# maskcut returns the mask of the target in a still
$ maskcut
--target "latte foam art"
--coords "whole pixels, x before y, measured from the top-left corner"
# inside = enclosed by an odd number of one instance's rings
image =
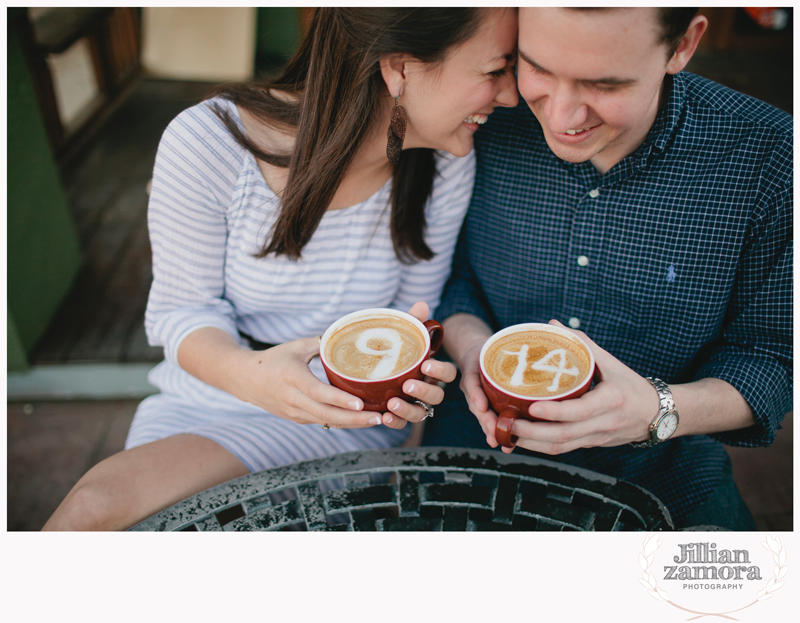
[[[483,361],[485,371],[497,385],[515,394],[534,397],[545,397],[558,395],[569,391],[584,381],[590,371],[591,362],[589,353],[575,341],[555,333],[531,330],[523,330],[500,338],[487,348]]]
[[[562,375],[566,374],[570,376],[577,377],[580,371],[576,366],[566,367],[567,359],[566,349],[558,348],[549,352],[543,357],[530,365],[530,369],[553,373],[553,382],[546,388],[550,392],[557,392],[561,383]],[[517,356],[517,365],[509,381],[510,386],[517,388],[525,385],[523,378],[524,373],[528,366],[527,354],[530,347],[526,344],[521,347],[519,351],[502,351],[505,355]],[[556,365],[552,365],[554,361],[558,361]]]
[[[412,367],[425,354],[426,344],[421,332],[412,324],[402,319],[389,316],[383,316],[357,320],[337,330],[329,339],[325,348],[325,360],[337,372],[353,378],[369,380],[378,380],[391,377]]]
[[[383,378],[390,376],[395,368],[403,346],[402,338],[397,330],[386,328],[372,328],[362,332],[356,342],[356,348],[361,352],[367,355],[376,355],[382,358],[367,376],[371,380]]]

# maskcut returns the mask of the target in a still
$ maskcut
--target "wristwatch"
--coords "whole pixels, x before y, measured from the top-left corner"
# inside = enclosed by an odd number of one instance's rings
[[[679,417],[672,394],[668,385],[659,379],[646,376],[646,380],[651,383],[658,393],[659,399],[659,411],[649,426],[650,439],[643,442],[632,442],[628,445],[638,448],[649,448],[670,438],[677,429],[679,421]]]

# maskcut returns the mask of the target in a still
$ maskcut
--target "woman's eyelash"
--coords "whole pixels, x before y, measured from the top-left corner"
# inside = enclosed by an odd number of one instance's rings
[[[506,68],[503,68],[490,72],[490,75],[499,78],[504,76],[506,72]]]

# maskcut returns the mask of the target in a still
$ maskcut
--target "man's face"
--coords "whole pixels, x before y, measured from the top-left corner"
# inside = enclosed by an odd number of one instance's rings
[[[571,162],[590,161],[603,174],[642,143],[657,115],[662,82],[668,70],[667,45],[659,43],[660,28],[656,8],[641,8],[581,11],[557,8],[521,8],[519,15],[519,51],[518,84],[520,92],[541,124],[549,147],[559,158]]]

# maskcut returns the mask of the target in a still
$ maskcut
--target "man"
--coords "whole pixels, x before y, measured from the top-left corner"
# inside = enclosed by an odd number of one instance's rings
[[[686,9],[627,8],[603,9],[521,8],[517,86],[524,101],[515,109],[497,110],[476,137],[478,173],[451,278],[437,316],[445,321],[445,348],[461,369],[464,398],[449,388],[448,401],[427,424],[426,445],[496,446],[496,418],[479,384],[478,355],[486,338],[501,328],[523,322],[559,322],[588,336],[601,377],[592,390],[574,401],[534,403],[528,413],[538,421],[516,420],[513,429],[519,447],[633,482],[650,490],[665,503],[678,527],[711,524],[736,529],[756,529],[730,475],[730,463],[721,444],[755,446],[771,444],[784,414],[791,408],[792,118],[778,109],[683,71],[707,26],[706,18]],[[671,393],[680,418],[670,439],[635,448],[629,444],[651,440],[650,427]]]

